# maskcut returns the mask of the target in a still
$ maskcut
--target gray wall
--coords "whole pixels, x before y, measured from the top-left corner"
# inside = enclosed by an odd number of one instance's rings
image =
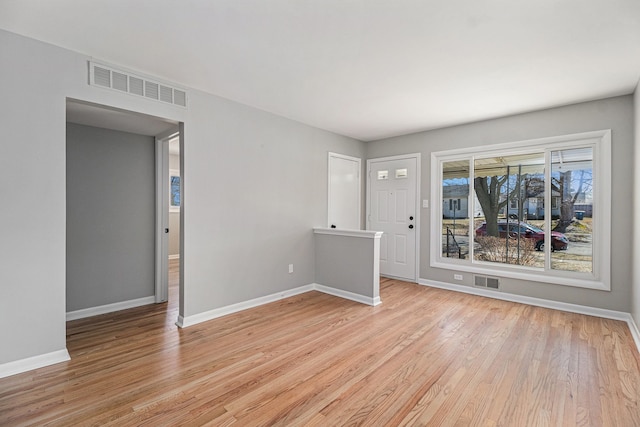
[[[358,237],[315,233],[315,283],[322,285],[368,297],[374,299],[379,297],[379,250],[380,238],[376,239],[369,236],[365,237]]]
[[[634,153],[633,157],[634,161],[633,165],[634,175],[633,210],[633,214],[625,223],[633,227],[633,234],[629,233],[633,238],[633,256],[632,260],[633,270],[631,309],[631,313],[634,320],[640,330],[640,225],[640,128],[640,82],[635,91],[634,98]]]
[[[180,170],[180,157],[179,155],[171,154],[169,157],[169,168],[171,169]]]
[[[216,308],[312,283],[314,279],[314,244],[312,226],[327,226],[328,151],[364,158],[364,143],[195,91],[190,97],[190,110],[197,119],[186,123],[184,151],[180,152],[184,163],[182,172],[185,188],[184,196],[183,261],[185,296],[184,316],[190,316]],[[294,273],[288,274],[288,264],[294,264]]]
[[[180,212],[169,212],[169,228],[170,230],[169,235],[168,252],[169,256],[178,256],[180,253]]]
[[[430,152],[459,148],[478,147],[490,144],[501,143],[612,128],[612,185],[615,190],[612,194],[612,283],[610,292],[510,279],[501,279],[501,287],[504,292],[626,312],[630,312],[632,248],[631,230],[633,226],[630,215],[633,210],[633,114],[632,95],[613,98],[474,123],[367,143],[367,159],[416,152],[422,153],[421,177],[421,199],[428,199],[430,195]],[[459,284],[453,281],[453,270],[430,268],[430,250],[429,209],[421,209],[421,244],[420,278]],[[471,285],[471,274],[465,274],[465,284]]]
[[[66,273],[66,193],[65,119],[66,98],[95,103],[163,118],[184,123],[185,146],[182,152],[184,192],[182,237],[184,241],[181,314],[188,316],[311,283],[314,279],[313,227],[327,225],[327,151],[364,158],[364,143],[314,128],[195,90],[189,90],[189,107],[185,109],[87,85],[87,62],[91,57],[0,30],[0,66],[3,76],[0,80],[0,115],[3,125],[3,154],[0,158],[0,167],[5,177],[2,190],[3,199],[12,201],[3,207],[3,222],[11,225],[0,241],[0,310],[13,326],[0,330],[0,364],[65,351]],[[288,274],[288,263],[295,263],[295,273]],[[162,70],[147,70],[148,75],[160,74]],[[42,78],[42,70],[47,70],[47,79]]]
[[[155,257],[155,138],[122,132],[67,123],[67,170],[66,201],[67,209],[66,310],[72,311],[140,298],[154,295]]]

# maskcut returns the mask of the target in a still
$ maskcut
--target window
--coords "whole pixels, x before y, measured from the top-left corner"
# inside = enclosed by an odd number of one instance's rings
[[[442,235],[440,239],[432,239],[431,266],[435,267],[537,281],[598,289],[610,289],[610,209],[611,187],[610,130],[466,149],[432,153],[432,205],[436,210],[432,224],[432,236]]]
[[[170,212],[179,212],[181,204],[180,189],[180,171],[171,169],[170,172]]]

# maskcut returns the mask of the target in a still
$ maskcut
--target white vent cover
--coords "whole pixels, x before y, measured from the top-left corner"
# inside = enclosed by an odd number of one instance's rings
[[[474,284],[475,286],[488,288],[495,289],[499,289],[499,279],[494,277],[482,276],[478,275],[474,275]]]
[[[89,63],[90,84],[143,97],[161,102],[167,103],[187,108],[187,94],[185,90],[150,79],[95,62],[91,61]]]

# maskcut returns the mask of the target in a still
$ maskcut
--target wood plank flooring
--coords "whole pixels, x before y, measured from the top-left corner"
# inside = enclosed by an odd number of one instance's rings
[[[385,279],[381,281],[382,306],[370,307],[314,291],[180,330],[176,326],[175,285],[171,289],[173,303],[147,306],[68,323],[68,348],[73,360],[0,380],[0,426],[36,425],[191,426],[209,425],[368,426],[424,425],[445,426],[640,426],[640,358],[625,323],[511,303]]]

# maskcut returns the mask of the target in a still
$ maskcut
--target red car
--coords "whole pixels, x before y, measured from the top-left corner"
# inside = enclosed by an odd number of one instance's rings
[[[544,250],[544,242],[545,236],[543,230],[528,223],[508,222],[509,237],[517,237],[518,229],[521,237],[535,239],[535,246],[536,250],[540,251]],[[551,238],[552,250],[566,250],[568,246],[568,240],[565,235],[559,232],[552,231]],[[500,221],[498,224],[499,237],[506,237],[507,227],[507,221]],[[476,236],[486,236],[486,222],[476,229]]]

